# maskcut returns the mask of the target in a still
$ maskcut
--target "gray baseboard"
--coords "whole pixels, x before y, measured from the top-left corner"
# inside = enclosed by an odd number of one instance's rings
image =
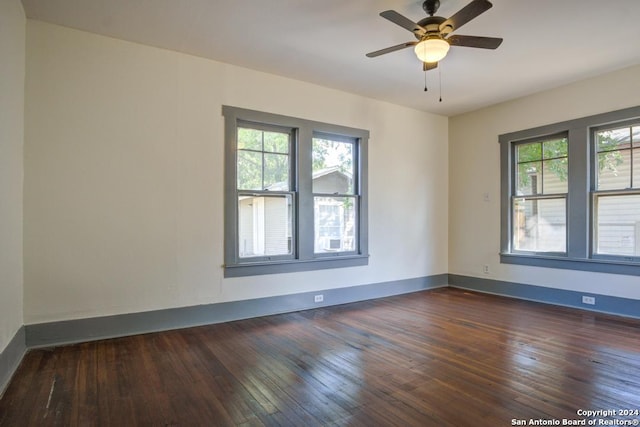
[[[27,350],[25,336],[25,328],[23,325],[16,333],[5,349],[0,354],[0,397],[1,397],[15,372],[20,364]]]
[[[581,309],[591,311],[634,318],[640,318],[640,300],[584,292],[580,292],[495,280],[491,279],[449,274],[449,285],[453,287],[526,300]],[[582,296],[594,297],[596,301],[595,305],[582,304]]]
[[[213,304],[91,318],[26,325],[26,346],[30,348],[61,345],[103,339],[225,322],[250,318],[355,302],[448,286],[449,274],[441,274],[432,276],[311,292]],[[323,294],[324,299],[323,303],[313,303],[316,294]]]
[[[442,274],[432,276],[288,295],[136,313],[46,323],[26,325],[18,330],[9,344],[0,355],[0,397],[18,367],[28,348],[53,346],[205,325],[355,302],[397,295],[448,286],[503,296],[635,318],[640,318],[640,300],[564,290],[453,274]],[[582,304],[582,295],[596,297],[596,305]],[[314,303],[314,295],[322,294],[325,300],[321,303]]]
[[[26,348],[53,346],[205,325],[348,303],[380,298],[448,286],[521,299],[635,318],[640,318],[640,300],[550,288],[453,274],[441,274],[431,276],[357,286],[246,300],[99,317],[27,325],[18,333],[7,350],[0,355],[0,386],[8,373],[12,373],[24,354]],[[596,305],[582,304],[582,295],[596,297]],[[323,303],[313,303],[316,294],[323,294]]]

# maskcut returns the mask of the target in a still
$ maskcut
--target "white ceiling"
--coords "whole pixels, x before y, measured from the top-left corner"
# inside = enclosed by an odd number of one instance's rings
[[[443,115],[455,115],[507,100],[640,63],[640,0],[493,0],[494,7],[460,29],[456,34],[504,37],[504,43],[495,51],[460,47],[453,47],[439,69],[427,73],[428,92],[423,92],[424,76],[421,65],[410,48],[375,58],[366,58],[365,53],[415,39],[411,33],[379,16],[380,11],[393,9],[416,22],[426,16],[419,0],[22,0],[27,17],[122,39],[182,52],[313,83]],[[450,17],[471,0],[442,0],[437,16]],[[442,102],[438,102],[439,94],[439,74],[442,80]]]

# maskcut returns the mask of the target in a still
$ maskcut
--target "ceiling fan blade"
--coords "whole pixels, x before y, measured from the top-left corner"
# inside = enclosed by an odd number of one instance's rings
[[[503,40],[502,38],[486,37],[476,36],[456,35],[452,35],[445,40],[453,46],[460,46],[478,48],[491,49],[495,49],[500,46]]]
[[[371,58],[403,49],[415,45],[419,42],[415,41],[410,41],[412,42],[407,42],[376,51],[372,52],[366,54],[367,57]]]
[[[393,10],[388,10],[380,13],[380,16],[416,34],[421,36],[426,34],[426,29],[414,22]]]
[[[487,0],[474,0],[464,7],[440,25],[440,31],[451,32],[456,30],[492,7],[492,3]]]
[[[428,71],[434,69],[435,69],[438,67],[438,63],[436,62],[431,63],[423,62],[423,71]]]

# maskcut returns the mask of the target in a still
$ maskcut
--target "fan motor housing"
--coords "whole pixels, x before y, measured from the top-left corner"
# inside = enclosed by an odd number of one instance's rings
[[[418,25],[422,27],[427,31],[427,35],[440,35],[440,25],[447,20],[443,17],[433,16],[429,16],[417,22]],[[419,40],[425,37],[415,33],[414,32],[415,37]]]

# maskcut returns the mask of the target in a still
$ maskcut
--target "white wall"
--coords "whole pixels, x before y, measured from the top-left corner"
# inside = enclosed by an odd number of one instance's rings
[[[23,219],[23,171],[24,105],[25,53],[25,37],[26,19],[20,0],[1,0],[0,5],[0,352],[2,352],[23,323],[23,245],[22,241]]]
[[[620,109],[640,105],[640,65],[491,107],[449,119],[450,212],[449,233],[449,273],[479,277],[636,299],[640,299],[639,278],[635,276],[614,275],[499,264],[500,236],[500,171],[498,135],[505,133]],[[482,274],[483,264],[489,264],[490,275]],[[489,202],[484,201],[484,193],[489,193]]]
[[[35,21],[28,21],[25,157],[25,324],[237,300],[373,283],[447,273],[448,169],[448,119],[441,117],[297,81],[169,51],[126,42]],[[370,130],[369,182],[370,186],[370,265],[363,267],[223,280],[223,133],[221,105],[231,105]]]

